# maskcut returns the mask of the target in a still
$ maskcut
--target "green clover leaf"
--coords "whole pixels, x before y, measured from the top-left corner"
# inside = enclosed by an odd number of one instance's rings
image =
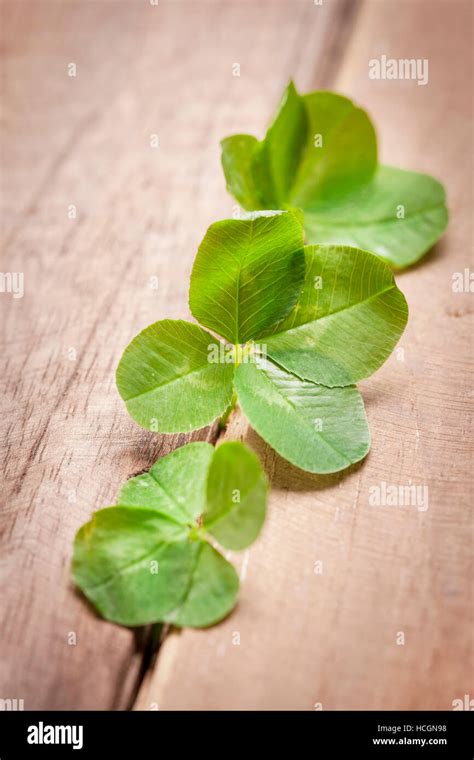
[[[222,163],[228,190],[245,209],[286,209],[297,206],[303,210],[305,231],[309,243],[347,245],[374,252],[398,269],[414,263],[436,242],[446,228],[448,217],[443,186],[430,176],[378,165],[376,134],[368,115],[346,98],[331,92],[315,92],[304,95],[298,94],[291,82],[285,92],[276,117],[262,142],[249,135],[236,135],[222,140]]]
[[[273,212],[269,215],[260,215],[244,220],[224,220],[210,226],[199,248],[192,271],[189,302],[192,314],[201,324],[215,331],[234,344],[241,344],[262,334],[286,316],[298,298],[305,275],[305,261],[303,245],[303,232],[300,222],[293,214]]]
[[[74,581],[105,618],[124,625],[134,626],[157,622],[167,622],[180,626],[203,627],[211,625],[226,616],[236,604],[239,582],[235,569],[208,540],[211,534],[225,548],[244,549],[256,539],[264,522],[266,507],[267,483],[257,457],[241,443],[229,442],[215,449],[208,443],[191,443],[177,450],[155,463],[149,472],[131,479],[120,490],[117,506],[101,509],[77,533],[74,544],[73,567]]]
[[[257,212],[244,219],[222,221],[210,227],[199,250],[191,276],[190,303],[194,317],[232,343],[222,342],[196,325],[167,319],[144,330],[125,350],[117,371],[117,385],[132,417],[143,426],[163,432],[188,431],[226,415],[237,401],[255,429],[278,453],[302,469],[318,473],[336,472],[363,458],[369,448],[369,434],[362,400],[354,384],[377,370],[388,357],[404,329],[407,318],[407,305],[387,264],[373,254],[353,248],[337,246],[302,246],[301,219],[296,212]],[[216,524],[216,537],[224,541],[224,533]],[[158,427],[151,426],[150,420],[158,421]]]
[[[287,318],[279,324],[265,340],[268,355],[284,368],[302,378],[331,387],[349,385],[368,377],[380,367],[391,353],[406,325],[408,309],[404,296],[397,287],[391,270],[380,258],[363,251],[342,246],[307,246],[305,250],[306,258],[306,278],[299,300]]]

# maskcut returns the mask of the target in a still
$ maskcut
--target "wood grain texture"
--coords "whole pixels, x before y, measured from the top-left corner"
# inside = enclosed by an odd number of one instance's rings
[[[246,440],[262,457],[273,484],[268,521],[260,540],[238,559],[243,581],[240,602],[234,614],[212,630],[173,632],[164,642],[153,670],[147,673],[135,709],[417,709],[451,709],[453,700],[473,693],[472,502],[472,293],[453,293],[452,275],[472,266],[472,72],[471,53],[472,6],[470,2],[367,0],[363,5],[333,86],[367,107],[378,127],[383,162],[434,174],[446,184],[451,217],[448,234],[419,265],[397,277],[408,300],[411,318],[398,350],[374,377],[360,385],[367,407],[373,441],[367,460],[347,473],[324,477],[306,476],[278,458],[248,427],[239,414],[232,419],[226,437]],[[429,84],[421,87],[414,81],[375,81],[368,79],[368,61],[383,54],[397,58],[417,57],[429,59]],[[370,506],[370,489],[384,482],[398,486],[428,486],[428,510],[420,506]],[[239,115],[232,128],[253,132],[254,119],[243,125]],[[313,65],[312,87],[325,86]],[[318,24],[316,15],[306,26],[307,35]],[[306,87],[296,71],[296,84]]]
[[[26,294],[20,299],[0,293],[2,336],[2,456],[1,561],[0,698],[24,699],[25,709],[88,709],[123,708],[130,704],[139,678],[147,632],[127,630],[99,620],[74,590],[68,576],[73,534],[95,509],[113,502],[120,483],[191,437],[161,437],[141,430],[129,418],[115,388],[114,371],[123,348],[140,329],[161,317],[187,317],[188,277],[198,244],[210,222],[232,215],[233,201],[226,195],[220,164],[219,138],[237,129],[260,129],[292,72],[307,86],[313,77],[313,48],[326,51],[328,67],[336,41],[331,19],[343,17],[346,3],[324,9],[301,43],[315,9],[307,4],[254,4],[235,2],[106,2],[30,0],[2,3],[3,90],[2,161],[2,272],[24,272]],[[241,78],[231,76],[234,62],[242,62]],[[214,439],[214,428],[193,436]],[[159,149],[152,149],[149,136],[158,135]],[[67,76],[70,62],[77,66],[76,77]],[[69,645],[71,632],[76,635],[76,646]],[[76,207],[76,218],[70,218],[71,205]]]

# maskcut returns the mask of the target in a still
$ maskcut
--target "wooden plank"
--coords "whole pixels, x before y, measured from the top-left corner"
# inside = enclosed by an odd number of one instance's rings
[[[141,328],[162,317],[187,317],[188,278],[196,248],[209,222],[232,214],[233,202],[226,194],[219,162],[219,139],[237,127],[260,130],[292,71],[309,76],[304,53],[324,36],[334,10],[319,9],[319,26],[300,44],[314,8],[306,3],[256,5],[252,9],[239,2],[115,2],[34,2],[2,3],[4,116],[2,167],[6,187],[2,197],[3,271],[24,273],[24,299],[1,293],[3,351],[2,462],[5,478],[0,519],[2,620],[1,629],[0,697],[23,699],[25,708],[74,709],[124,708],[131,702],[139,678],[145,636],[99,620],[75,592],[69,579],[72,536],[93,510],[112,502],[121,482],[187,440],[190,436],[157,436],[141,430],[129,419],[115,389],[114,370],[124,346]],[[241,61],[241,77],[232,76],[232,65]],[[150,135],[158,134],[159,149],[150,147]],[[193,437],[213,437],[216,431],[204,430]],[[77,65],[76,77],[67,76],[70,63]],[[70,218],[71,205],[76,206],[76,218]]]
[[[262,537],[239,562],[244,574],[240,602],[234,614],[212,630],[175,632],[164,642],[155,668],[145,680],[135,708],[184,709],[451,709],[453,700],[473,693],[471,560],[472,554],[472,482],[468,416],[472,400],[472,294],[452,292],[452,275],[471,265],[472,225],[471,36],[472,5],[468,2],[365,1],[334,86],[368,108],[378,125],[383,161],[436,174],[447,186],[452,221],[446,237],[420,265],[398,276],[410,306],[410,323],[397,351],[374,377],[361,384],[374,441],[367,461],[344,475],[308,477],[281,460],[248,428],[240,416],[234,417],[227,436],[244,439],[261,454],[273,484],[269,518]],[[368,78],[368,61],[383,54],[397,58],[429,58],[429,84],[421,87],[414,81],[373,81]],[[382,483],[428,487],[428,501],[417,506],[377,507],[369,505],[370,489]],[[316,65],[313,86],[321,86]],[[317,16],[305,28],[310,35]]]

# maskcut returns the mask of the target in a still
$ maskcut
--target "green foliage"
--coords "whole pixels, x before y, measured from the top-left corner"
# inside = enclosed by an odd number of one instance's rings
[[[305,261],[303,245],[303,231],[299,222],[292,214],[278,213],[267,216],[262,215],[246,220],[227,220],[215,223],[208,230],[199,248],[192,271],[189,302],[193,315],[202,325],[219,333],[225,339],[235,344],[240,344],[263,333],[285,317],[297,300],[305,271]]]
[[[211,225],[199,250],[191,276],[190,303],[193,315],[207,327],[219,333],[232,344],[222,343],[196,325],[166,320],[144,330],[126,349],[117,370],[118,388],[135,420],[145,427],[165,432],[187,431],[213,421],[237,398],[253,426],[281,455],[302,469],[319,473],[338,471],[363,458],[369,448],[369,434],[362,400],[353,384],[373,373],[386,360],[405,327],[408,308],[388,266],[375,255],[356,249],[338,246],[302,246],[301,216],[292,212],[254,213],[241,220],[227,220]],[[223,528],[216,525],[217,537],[225,543]]]
[[[332,244],[353,246],[374,252],[399,269],[414,263],[430,248],[443,233],[448,219],[443,186],[429,176],[378,165],[376,134],[368,115],[346,98],[331,92],[315,92],[300,96],[291,82],[284,94],[278,113],[261,142],[249,135],[236,135],[222,140],[222,162],[228,189],[245,209],[286,209],[299,206],[304,212],[307,240],[313,244]]]
[[[392,272],[383,261],[367,252],[342,246],[306,246],[306,278],[299,300],[287,318],[279,324],[265,341],[269,356],[287,370],[304,379],[332,387],[355,383],[369,376],[379,368],[391,353],[406,325],[408,310],[404,296],[397,287]]]
[[[286,372],[270,361],[257,356],[254,361],[239,366],[236,372],[235,383],[241,407],[255,430],[277,451],[286,459],[304,470],[315,473],[329,473],[341,470],[363,458],[368,453],[370,438],[363,401],[355,385],[331,388],[300,379],[293,374]]]
[[[166,320],[156,322],[141,332],[127,347],[118,366],[116,377],[117,386],[131,416],[143,427],[160,432],[187,432],[207,425],[223,412],[231,401],[233,368],[226,364],[208,362],[209,353],[217,343],[213,336],[198,326],[181,320]]]
[[[149,472],[131,479],[121,488],[117,505],[100,510],[77,533],[74,544],[73,575],[75,582],[106,619],[130,626],[165,621],[180,626],[204,627],[213,624],[229,613],[236,603],[239,581],[233,566],[208,541],[210,533],[226,548],[243,549],[250,545],[259,534],[265,518],[267,483],[258,460],[242,443],[230,442],[215,449],[208,443],[192,443],[177,450],[155,463]]]
[[[220,418],[222,426],[237,402],[257,432],[286,460],[311,473],[333,473],[361,460],[371,446],[364,404],[355,383],[376,371],[389,356],[406,325],[408,308],[386,261],[399,268],[417,261],[441,235],[448,221],[443,187],[431,177],[378,165],[376,135],[368,115],[346,98],[326,91],[300,96],[291,82],[275,119],[262,142],[249,135],[235,135],[222,141],[222,162],[229,190],[248,212],[243,219],[222,221],[210,226],[200,246],[191,277],[189,304],[194,318],[223,339],[188,321],[164,319],[146,328],[126,347],[117,369],[117,386],[131,416],[144,428],[165,433],[193,431]],[[201,628],[225,618],[236,603],[239,581],[235,570],[214,545],[233,550],[246,549],[257,537],[265,520],[267,483],[258,460],[242,443],[230,442],[215,448],[206,443],[190,443],[156,462],[149,471],[124,483],[115,506],[101,509],[78,532],[74,541],[73,580],[106,619],[130,626],[161,622]],[[304,232],[312,245],[304,246]]]

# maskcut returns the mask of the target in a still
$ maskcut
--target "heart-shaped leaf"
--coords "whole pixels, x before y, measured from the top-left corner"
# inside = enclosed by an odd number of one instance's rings
[[[183,524],[195,521],[206,509],[206,492],[209,467],[215,450],[210,444],[203,442],[193,442],[172,452],[155,463],[148,472],[129,479],[121,488],[117,501],[121,506],[155,509],[160,509],[165,514]]]
[[[207,484],[207,506],[203,516],[203,524],[205,529],[212,533],[222,546],[234,550],[244,549],[254,541],[260,531],[265,515],[267,482],[257,457],[239,442],[230,442],[217,448],[211,463]]]
[[[302,378],[331,387],[354,384],[377,370],[390,354],[407,324],[408,309],[404,296],[397,287],[391,270],[381,259],[367,252],[342,246],[306,246],[306,275],[305,284],[298,302],[287,318],[275,328],[273,336],[265,338],[265,345],[269,356],[284,368]]]
[[[143,427],[160,432],[187,432],[207,425],[223,413],[231,401],[234,365],[213,361],[214,354],[219,351],[219,342],[206,331],[196,325],[180,320],[162,320],[151,325],[134,338],[125,350],[118,367],[116,376],[118,389],[131,416]]]
[[[276,119],[268,131],[265,139],[253,147],[253,157],[251,165],[251,173],[257,196],[264,208],[282,208],[289,196],[305,148],[304,137],[307,133],[307,114],[303,103],[291,82],[284,95],[280,109]]]
[[[312,203],[305,213],[305,228],[310,242],[325,244],[330,243],[353,246],[372,251],[400,269],[414,263],[438,240],[447,226],[448,216],[444,187],[430,176],[385,166],[380,166],[371,182],[335,196],[330,199]]]
[[[209,543],[201,541],[198,545],[196,555],[195,562],[187,583],[186,591],[176,608],[167,614],[165,621],[181,627],[205,627],[216,623],[228,614],[236,604],[239,585],[238,576],[233,566],[215,549]]]
[[[259,336],[287,315],[297,300],[303,283],[305,267],[303,245],[303,231],[297,216],[292,213],[274,213],[254,216],[250,219],[224,220],[210,226],[200,246],[191,275],[190,296],[190,308],[195,318],[203,325],[217,332],[233,344],[240,344]]]
[[[252,361],[240,365],[236,370],[235,383],[241,407],[256,431],[283,457],[300,468],[313,473],[329,473],[339,471],[360,460],[367,454],[370,444],[370,437],[362,398],[354,386],[330,388],[303,380],[283,370],[270,361],[256,356]]]
[[[258,141],[254,136],[243,134],[238,134],[222,140],[222,163],[225,176],[227,180],[227,188],[244,209],[251,209],[256,210],[264,208],[255,185],[252,170],[252,166],[254,150],[258,145]]]
[[[74,580],[105,618],[126,625],[139,625],[166,619],[167,614],[178,606],[191,575],[197,557],[198,543],[187,542],[185,527],[171,520],[156,510],[121,507],[109,507],[96,512],[92,520],[80,529],[74,542],[73,574]]]
[[[95,513],[91,521],[78,530],[74,545],[73,579],[105,618],[126,625],[133,626],[156,622],[167,622],[182,626],[208,626],[223,618],[235,605],[239,583],[235,570],[207,540],[207,526],[216,538],[222,535],[222,545],[242,548],[249,545],[257,536],[263,524],[266,508],[266,480],[257,458],[240,443],[225,443],[216,450],[208,443],[191,443],[158,461],[149,472],[131,479],[121,488],[118,506],[105,508]]]
[[[222,162],[228,189],[245,208],[288,208],[296,205],[304,210],[305,230],[309,243],[350,245],[372,251],[399,268],[415,263],[436,241],[446,228],[448,218],[443,187],[429,176],[377,165],[377,149],[375,132],[367,114],[346,98],[330,92],[316,92],[300,96],[291,82],[284,95],[278,114],[263,140],[259,141],[248,135],[238,135],[222,140]]]

